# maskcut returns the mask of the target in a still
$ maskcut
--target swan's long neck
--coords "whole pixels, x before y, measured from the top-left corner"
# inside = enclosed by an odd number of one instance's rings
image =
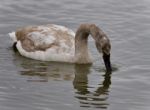
[[[100,38],[101,40],[101,34],[103,34],[97,26],[93,24],[82,24],[78,29],[75,36],[75,62],[77,63],[81,63],[83,64],[88,63],[92,63],[88,50],[88,45],[87,47],[88,43],[88,37],[90,33],[91,35],[95,41],[99,41]]]

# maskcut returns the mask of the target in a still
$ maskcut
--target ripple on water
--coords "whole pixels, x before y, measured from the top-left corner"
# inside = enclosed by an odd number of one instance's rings
[[[1,0],[0,3],[0,57],[0,109],[5,110],[39,110],[43,109],[54,110],[75,110],[90,109],[131,110],[149,110],[150,106],[149,104],[150,100],[150,85],[149,81],[150,79],[149,70],[150,61],[149,57],[150,53],[149,43],[150,39],[149,35],[150,21],[150,7],[149,9],[150,2],[147,0],[142,1],[140,0],[109,0],[93,1],[89,0],[85,1],[78,0],[74,1],[64,0],[59,1],[49,0],[43,0],[42,2],[39,0],[26,0],[22,1],[18,0]],[[80,23],[87,23],[85,22],[97,24],[110,38],[112,45],[112,51],[111,58],[113,71],[111,75],[106,74],[104,65],[95,47],[93,40],[90,39],[89,46],[95,61],[93,65],[72,65],[64,63],[34,61],[23,57],[16,53],[14,53],[10,47],[11,45],[7,34],[15,30],[19,27],[29,25],[53,23],[64,25],[72,29],[76,30]]]

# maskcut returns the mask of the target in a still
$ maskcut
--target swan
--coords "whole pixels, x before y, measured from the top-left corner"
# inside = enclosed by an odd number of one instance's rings
[[[46,25],[32,26],[28,26],[21,28],[20,28],[14,32],[9,33],[10,38],[13,40],[13,48],[17,50],[21,55],[32,59],[44,61],[50,61],[65,62],[81,64],[87,64],[92,63],[92,60],[90,52],[88,50],[88,39],[89,33],[95,41],[95,44],[99,52],[102,53],[104,62],[106,69],[110,71],[111,69],[110,54],[111,46],[110,41],[106,34],[97,26],[94,24],[81,24],[75,33],[70,29],[67,28],[63,26],[52,24],[48,24]]]

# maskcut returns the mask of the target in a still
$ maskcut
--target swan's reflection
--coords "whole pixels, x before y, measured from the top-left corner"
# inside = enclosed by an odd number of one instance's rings
[[[72,81],[73,79],[73,84],[75,91],[76,89],[75,97],[79,100],[80,104],[80,106],[85,107],[90,107],[101,108],[106,109],[107,108],[109,104],[107,100],[108,99],[109,91],[109,87],[111,83],[111,77],[109,73],[104,74],[104,78],[103,82],[100,82],[94,92],[91,92],[90,89],[88,81],[91,79],[88,79],[88,74],[90,73],[92,74],[90,70],[91,69],[91,65],[74,65],[62,63],[50,62],[45,62],[37,61],[29,59],[24,58],[18,55],[18,57],[16,54],[16,60],[14,60],[14,64],[16,64],[20,68],[21,66],[20,74],[26,77],[27,77],[27,81],[46,82],[50,80],[56,80],[58,81],[63,80],[67,80]]]
[[[71,64],[56,62],[44,62],[28,59],[16,54],[15,56],[17,60],[14,60],[14,64],[15,64],[21,68],[20,73],[22,75],[26,77],[27,79],[27,81],[34,82],[48,82],[48,80],[55,80],[59,81],[64,80],[69,80],[69,81],[73,80],[74,76],[74,66],[75,65]]]
[[[108,90],[111,83],[111,73],[105,73],[103,82],[100,83],[98,88],[95,88],[97,89],[93,92],[90,92],[88,84],[88,75],[90,72],[90,65],[76,65],[75,68],[75,77],[73,82],[74,88],[77,92],[76,91],[76,96],[75,96],[78,100],[79,98],[80,106],[83,107],[88,107],[101,108],[105,109],[109,105],[107,101],[108,96],[109,92],[109,90]]]
[[[41,79],[39,80],[46,80],[44,81],[53,80],[58,80],[56,81],[64,80],[72,80],[74,77],[74,72],[73,65],[70,65],[61,63],[51,62],[52,63],[44,62],[36,62],[36,64],[34,60],[34,64],[32,66],[25,64],[27,65],[23,64],[24,69],[25,68],[29,68],[23,71],[21,71],[22,76],[23,75],[31,76],[37,76]],[[38,81],[37,78],[36,81]],[[34,78],[35,81],[35,77]],[[30,80],[31,82],[31,79]],[[33,79],[32,80],[33,82]]]

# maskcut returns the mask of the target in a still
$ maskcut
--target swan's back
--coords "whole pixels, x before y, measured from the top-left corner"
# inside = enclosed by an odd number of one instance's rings
[[[75,46],[74,48],[74,37],[75,35],[73,31],[65,27],[51,24],[47,25],[35,26],[30,26],[19,29],[15,33],[17,41],[17,45],[16,46],[20,54],[26,57],[27,57],[38,60],[49,61],[55,61],[72,62],[72,58],[74,57]]]

